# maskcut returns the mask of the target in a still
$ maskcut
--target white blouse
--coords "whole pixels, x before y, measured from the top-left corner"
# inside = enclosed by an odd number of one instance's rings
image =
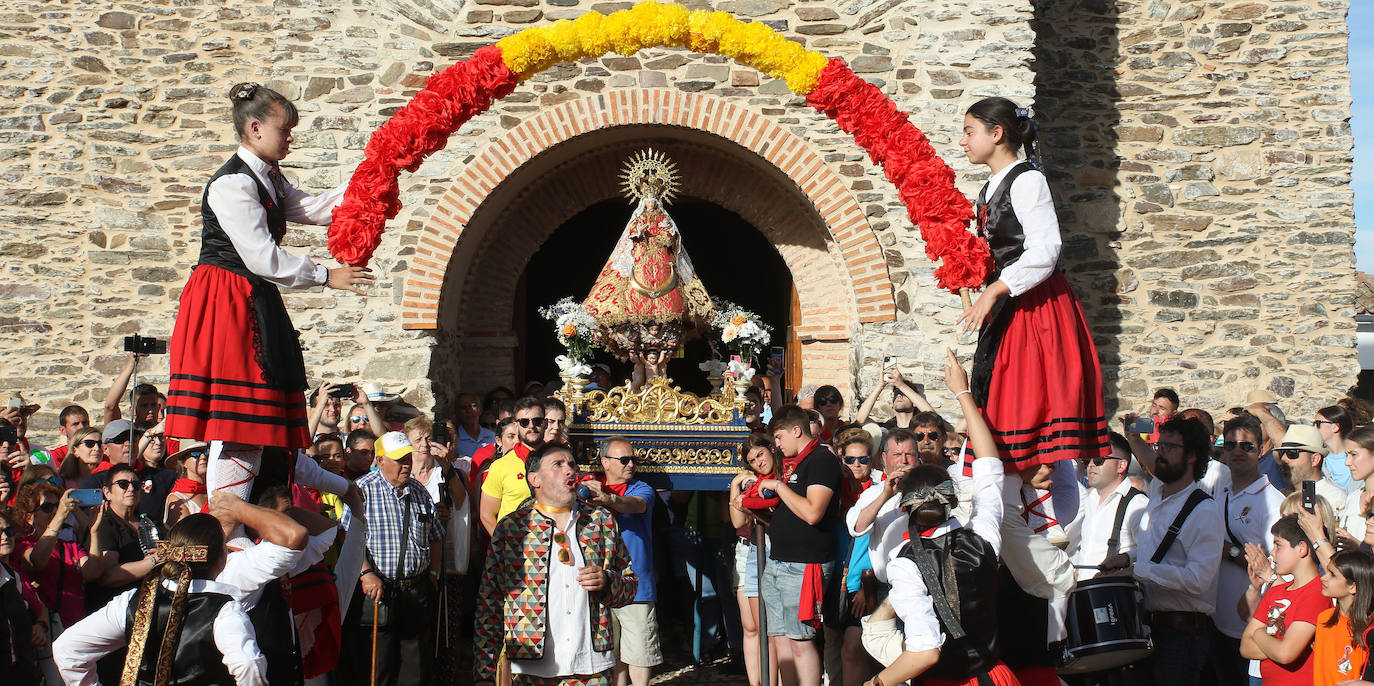
[[[1018,259],[1003,268],[1000,278],[1009,288],[1011,297],[1019,296],[1049,278],[1056,269],[1061,247],[1060,229],[1047,180],[1041,171],[1031,169],[1019,175],[1014,181],[1010,191],[1012,207],[1025,235],[1024,251]],[[985,187],[985,199],[991,199],[1012,168],[1017,165],[1011,164],[992,176]]]
[[[121,594],[62,633],[53,644],[53,658],[64,682],[69,686],[95,686],[99,683],[95,667],[98,659],[127,644],[125,632],[128,606],[138,589],[132,589]],[[216,646],[223,656],[223,662],[239,686],[266,686],[266,661],[257,644],[255,631],[244,610],[236,600],[230,600],[221,607],[213,623],[213,635]],[[235,589],[213,581],[193,579],[188,587],[191,593],[211,592],[234,596],[238,594]],[[145,655],[156,655],[159,646],[150,644]],[[164,588],[175,590],[175,581],[162,581]]]
[[[304,255],[292,255],[274,242],[268,226],[266,209],[262,206],[254,181],[241,174],[227,174],[210,184],[206,200],[249,271],[283,287],[300,288],[324,285],[329,271]],[[330,223],[333,209],[342,201],[347,182],[321,195],[313,196],[290,185],[283,176],[284,198],[276,198],[277,192],[270,175],[271,165],[243,147],[238,147],[237,154],[281,205],[288,221],[307,224],[326,225]]]

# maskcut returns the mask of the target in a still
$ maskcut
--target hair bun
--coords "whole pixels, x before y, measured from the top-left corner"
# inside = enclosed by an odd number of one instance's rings
[[[261,86],[257,83],[249,82],[243,82],[234,85],[229,92],[229,98],[233,101],[242,101],[251,100]]]

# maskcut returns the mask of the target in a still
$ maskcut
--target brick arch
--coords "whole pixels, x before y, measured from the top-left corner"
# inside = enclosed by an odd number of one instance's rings
[[[845,182],[806,141],[761,114],[719,97],[664,89],[619,89],[546,107],[512,128],[466,163],[419,232],[418,243],[402,284],[402,326],[406,329],[431,330],[440,328],[444,283],[452,271],[454,255],[463,243],[473,247],[474,241],[460,241],[478,211],[507,178],[542,153],[581,136],[618,127],[661,125],[706,133],[732,143],[752,153],[794,184],[811,206],[830,237],[853,301],[844,305],[818,298],[806,299],[801,287],[816,280],[807,262],[790,263],[803,305],[801,328],[820,339],[848,338],[854,326],[827,336],[823,331],[838,313],[853,323],[892,321],[896,316],[895,298],[885,256],[864,213]]]

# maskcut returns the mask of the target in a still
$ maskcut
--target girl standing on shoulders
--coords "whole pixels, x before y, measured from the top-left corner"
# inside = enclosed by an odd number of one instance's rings
[[[293,129],[299,118],[296,107],[280,93],[253,83],[239,83],[228,92],[239,149],[209,180],[202,199],[202,241],[199,261],[181,295],[170,351],[171,378],[166,422],[168,435],[211,443],[208,485],[210,492],[223,489],[247,500],[261,462],[264,445],[295,451],[310,445],[304,400],[306,381],[301,346],[277,288],[309,288],[324,285],[363,294],[359,287],[373,282],[369,269],[353,266],[328,269],[305,256],[292,255],[280,247],[288,222],[328,225],[334,208],[342,199],[345,185],[315,197],[291,186],[282,175],[279,162],[289,154]],[[295,460],[299,484],[342,494],[350,488],[344,478],[326,472],[310,459]]]
[[[1003,459],[1018,470],[1062,460],[1107,456],[1110,449],[1098,358],[1080,306],[1066,278],[1057,268],[1061,245],[1059,225],[1050,191],[1033,146],[1038,132],[1027,111],[1004,98],[987,98],[972,105],[966,113],[960,144],[972,162],[986,165],[993,174],[977,198],[978,233],[988,241],[995,265],[979,298],[961,317],[966,329],[979,329],[971,386],[974,399],[984,411]],[[1025,147],[1029,160],[1018,159],[1018,149]]]

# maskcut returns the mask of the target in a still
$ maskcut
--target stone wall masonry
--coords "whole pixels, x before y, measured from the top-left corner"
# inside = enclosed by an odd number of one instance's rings
[[[1035,104],[1064,224],[1064,264],[1095,327],[1112,407],[1139,407],[1154,386],[1170,383],[1203,407],[1223,408],[1252,387],[1273,387],[1301,417],[1343,392],[1354,379],[1351,148],[1344,1],[988,0],[882,1],[722,0],[713,7],[768,24],[810,47],[844,59],[904,107],[959,174],[960,188],[973,196],[987,173],[970,167],[956,145],[965,107],[988,94]],[[0,14],[0,338],[0,389],[17,389],[45,404],[35,421],[35,437],[50,439],[60,406],[75,400],[95,411],[122,359],[117,341],[133,331],[169,337],[179,291],[197,255],[200,197],[206,177],[234,150],[225,92],[235,80],[263,81],[295,100],[302,114],[286,173],[301,187],[320,191],[346,180],[372,130],[420,88],[427,74],[534,23],[629,7],[629,3],[580,0],[245,0],[232,5],[197,0],[120,2],[18,0]],[[286,297],[304,341],[312,378],[364,376],[400,390],[423,407],[451,389],[428,381],[433,356],[482,355],[480,347],[400,326],[401,286],[435,206],[484,147],[544,107],[617,88],[667,88],[719,97],[768,118],[804,139],[848,185],[885,253],[897,308],[895,321],[861,324],[846,350],[815,351],[826,374],[852,375],[856,396],[872,388],[882,356],[896,353],[919,380],[936,387],[944,346],[956,340],[957,298],[934,289],[931,264],[892,187],[846,135],[773,80],[718,56],[655,49],[555,67],[531,79],[466,126],[401,186],[404,205],[371,265],[380,279],[366,297],[335,291],[298,291]],[[329,263],[323,227],[293,227],[285,244]],[[166,360],[150,364],[151,381],[166,384]]]

